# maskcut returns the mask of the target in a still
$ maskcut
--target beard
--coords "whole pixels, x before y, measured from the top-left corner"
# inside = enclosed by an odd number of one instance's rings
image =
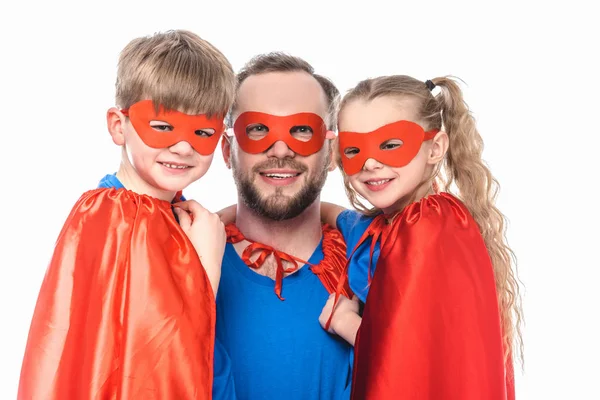
[[[291,158],[279,159],[274,158],[258,164],[253,167],[251,173],[247,173],[238,168],[237,161],[232,155],[231,161],[234,179],[243,203],[256,214],[265,218],[276,221],[281,221],[293,218],[299,215],[317,199],[324,185],[327,175],[327,162],[309,175],[305,175],[309,169],[303,164]],[[267,196],[262,194],[254,183],[253,176],[257,176],[260,170],[271,169],[282,169],[287,167],[303,173],[304,183],[299,192],[292,196],[284,195],[282,187],[276,187],[275,193]]]

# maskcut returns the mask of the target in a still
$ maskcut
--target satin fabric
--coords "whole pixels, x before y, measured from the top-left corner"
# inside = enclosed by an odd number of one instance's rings
[[[313,265],[308,262],[264,244],[245,238],[235,224],[231,223],[226,226],[227,240],[231,243],[237,243],[245,240],[251,243],[244,250],[241,257],[245,264],[254,269],[259,269],[269,255],[273,255],[277,264],[274,292],[280,300],[285,300],[282,296],[283,280],[284,274],[295,272],[302,265],[309,264],[311,270],[320,280],[328,292],[332,293],[336,291],[350,298],[353,294],[345,278],[346,250],[346,244],[340,232],[325,223],[322,227],[323,231],[323,240],[322,247],[324,256],[319,264]],[[283,268],[283,260],[293,265],[287,268]],[[251,258],[258,252],[258,256],[253,262]]]
[[[18,399],[63,400],[120,399],[211,399],[215,326],[215,299],[207,276],[191,243],[174,219],[170,203],[128,191],[102,188],[86,192],[74,206],[58,238],[54,254],[43,282],[33,317],[22,367]]]
[[[446,193],[430,196],[405,208],[393,221],[382,244],[380,256],[367,299],[355,346],[355,357],[352,399],[453,400],[502,400],[515,398],[511,364],[505,369],[500,319],[492,264],[477,224],[461,201]]]

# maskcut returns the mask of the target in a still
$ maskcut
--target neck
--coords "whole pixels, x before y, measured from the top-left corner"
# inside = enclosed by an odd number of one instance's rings
[[[125,148],[123,148],[123,154],[121,163],[118,171],[116,175],[125,188],[139,194],[146,195],[162,200],[170,202],[174,199],[176,192],[167,191],[156,188],[141,178],[133,166],[130,162]]]
[[[254,241],[274,247],[276,249],[307,260],[314,251],[321,239],[322,235],[322,227],[320,213],[320,200],[318,198],[306,209],[298,216],[284,221],[275,221],[258,215],[252,210],[245,205],[241,198],[238,198],[237,212],[236,217],[236,225],[244,236]]]

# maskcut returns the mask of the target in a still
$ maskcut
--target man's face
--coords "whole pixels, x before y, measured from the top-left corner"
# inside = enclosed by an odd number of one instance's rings
[[[326,140],[322,148],[316,153],[305,157],[297,154],[283,141],[277,141],[263,153],[251,154],[244,151],[235,142],[235,135],[229,138],[232,144],[224,143],[223,151],[226,162],[230,162],[238,191],[245,204],[259,215],[275,220],[283,220],[296,217],[300,214],[318,198],[326,178],[330,159],[329,140]],[[305,72],[271,72],[263,74],[250,76],[243,82],[238,91],[237,107],[233,116],[233,121],[242,113],[252,111],[281,116],[303,113],[315,113],[327,122],[327,100],[325,94],[318,81]],[[265,127],[257,126],[248,128],[258,132]],[[331,140],[334,136],[333,132],[328,132],[326,137]]]

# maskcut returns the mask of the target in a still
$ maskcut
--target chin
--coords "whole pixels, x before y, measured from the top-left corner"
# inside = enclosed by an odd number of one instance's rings
[[[156,187],[161,190],[163,191],[176,192],[181,191],[188,187],[190,183],[191,182],[177,182],[161,180],[157,180],[156,183]]]

